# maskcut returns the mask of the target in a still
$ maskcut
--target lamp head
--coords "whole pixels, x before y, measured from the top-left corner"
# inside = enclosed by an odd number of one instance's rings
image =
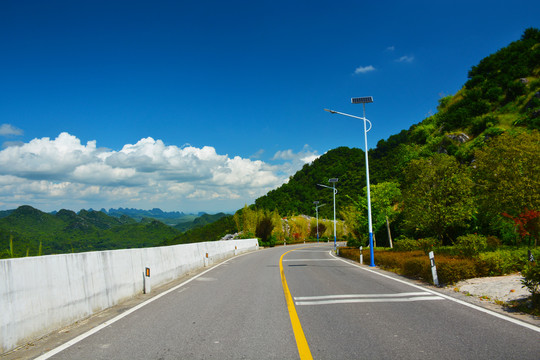
[[[372,96],[369,96],[365,97],[351,98],[351,103],[354,104],[358,104],[363,103],[363,104],[367,103],[371,103],[373,102],[373,98]]]

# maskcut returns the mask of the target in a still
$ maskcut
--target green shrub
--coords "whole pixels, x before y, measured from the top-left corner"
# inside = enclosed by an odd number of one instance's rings
[[[456,241],[455,246],[460,252],[463,256],[471,257],[487,249],[487,240],[484,236],[480,235],[472,234],[468,234],[470,235],[466,235],[458,237]]]
[[[259,246],[266,247],[273,247],[276,245],[277,239],[275,235],[271,235],[267,240],[268,241],[262,241],[262,239],[259,239]]]
[[[519,271],[522,268],[526,261],[526,253],[517,249],[513,250],[500,250],[478,254],[477,258],[479,273],[483,276],[499,276]]]
[[[498,249],[495,251],[480,253],[476,258],[478,270],[481,276],[494,276],[510,274],[523,270],[528,262],[528,248],[509,248],[507,249]],[[533,249],[532,253],[535,259],[540,258],[540,249]]]
[[[447,258],[445,259],[440,259],[438,262],[436,258],[437,273],[440,283],[447,284],[453,284],[459,281],[466,279],[478,277],[476,266],[474,260],[470,259],[465,259]]]
[[[412,258],[420,258],[426,256],[420,251],[409,251],[405,252],[391,251],[376,251],[375,255],[375,259],[376,265],[384,269],[389,270],[396,272],[400,274],[404,274],[403,270],[405,262]],[[416,275],[413,276],[416,277]]]
[[[361,246],[363,246],[365,247],[367,243],[367,237],[361,235],[359,239],[351,236],[347,240],[347,247],[358,248]]]
[[[346,258],[356,261],[360,260],[359,259],[359,249],[357,248],[348,247],[346,248],[340,248],[339,255],[342,257]]]
[[[428,238],[424,238],[417,241],[419,247],[423,250],[426,255],[431,251],[433,251],[436,246],[440,246],[442,244],[441,243],[438,239],[430,237]]]
[[[394,247],[395,251],[411,251],[419,249],[419,244],[417,240],[407,238],[403,237],[400,237],[394,241]]]
[[[404,262],[403,267],[403,275],[415,278],[419,278],[425,281],[432,282],[432,278],[431,271],[430,261],[428,257],[424,255],[425,256],[419,257],[409,258]]]
[[[500,239],[495,236],[487,236],[486,239],[488,248],[493,249],[495,249],[501,246],[502,245],[502,241]]]
[[[540,308],[540,267],[537,262],[533,262],[526,265],[522,272],[524,278],[522,281],[523,287],[527,287],[530,292],[531,292],[533,305],[537,308]]]

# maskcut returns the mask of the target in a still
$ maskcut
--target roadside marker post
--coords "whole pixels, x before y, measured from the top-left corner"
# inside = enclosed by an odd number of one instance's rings
[[[436,286],[440,286],[439,285],[437,274],[436,267],[434,259],[434,253],[432,250],[429,254],[430,261],[431,265],[431,269],[433,278],[433,281]]]
[[[361,245],[359,248],[359,255],[360,253],[359,262],[361,264],[363,264],[363,254],[362,252],[363,248]]]
[[[143,293],[145,294],[149,294],[151,291],[150,272],[150,268],[146,266],[143,278]]]

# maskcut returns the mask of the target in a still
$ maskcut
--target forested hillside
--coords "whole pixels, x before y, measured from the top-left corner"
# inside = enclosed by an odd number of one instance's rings
[[[540,30],[528,28],[519,40],[487,57],[469,71],[469,80],[457,94],[440,99],[437,113],[385,140],[379,141],[375,149],[370,150],[370,171],[374,228],[381,239],[385,238],[387,216],[395,235],[416,237],[433,236],[449,244],[459,235],[475,232],[496,236],[504,242],[513,243],[522,240],[513,226],[521,222],[528,226],[526,241],[537,240],[540,202]],[[289,182],[254,201],[257,208],[286,214],[316,214],[312,202],[316,200],[330,205],[320,209],[320,216],[332,218],[332,190],[318,188],[317,184],[329,185],[328,178],[339,178],[337,196],[338,216],[346,221],[352,236],[367,233],[364,152],[359,149],[337,148],[322,156],[291,177]]]
[[[0,257],[10,257],[31,256],[75,252],[119,249],[157,246],[167,239],[173,238],[181,232],[156,220],[150,219],[139,222],[125,215],[120,218],[109,216],[100,211],[91,211],[81,210],[78,214],[68,210],[60,210],[54,215],[42,212],[29,206],[22,206],[12,211],[9,215],[0,219]]]

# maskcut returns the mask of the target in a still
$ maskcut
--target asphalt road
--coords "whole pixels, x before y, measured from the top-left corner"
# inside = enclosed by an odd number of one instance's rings
[[[454,301],[446,296],[371,268],[356,266],[331,255],[329,245],[319,246],[290,246],[264,250],[237,257],[204,273],[133,312],[72,344],[68,344],[43,358],[62,359],[296,359],[300,358],[333,359],[540,359],[540,328],[507,320]],[[284,281],[287,285],[294,306],[287,305]],[[301,333],[307,343],[306,348],[299,347]]]

